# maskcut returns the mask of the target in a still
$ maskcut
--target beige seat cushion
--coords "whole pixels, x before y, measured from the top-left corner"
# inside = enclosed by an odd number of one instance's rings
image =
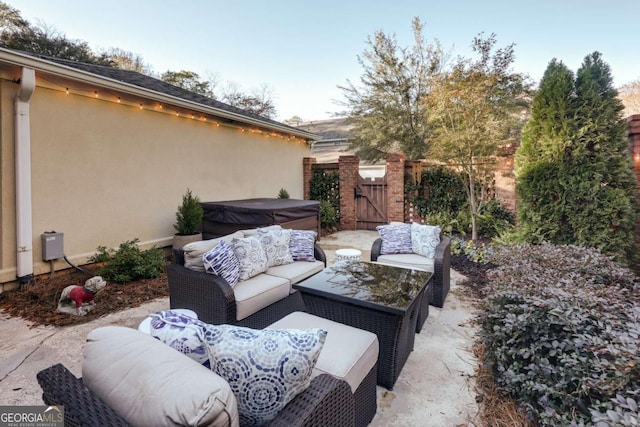
[[[222,240],[230,244],[234,238],[242,238],[243,234],[240,230],[233,233],[219,238],[218,238],[194,242],[188,244],[183,247],[185,261],[184,266],[195,271],[205,272],[205,269],[203,261],[203,255],[215,247]]]
[[[237,283],[233,290],[236,302],[236,317],[238,321],[243,319],[272,304],[288,296],[290,292],[291,286],[289,280],[265,274],[258,274],[258,275]]]
[[[294,329],[319,328],[327,331],[327,336],[324,345],[314,369],[312,376],[314,378],[321,374],[328,374],[336,378],[346,381],[354,392],[378,360],[379,346],[377,336],[373,333],[302,312],[295,312],[272,324],[267,328],[278,329]]]
[[[376,262],[382,264],[405,268],[422,270],[430,272],[434,272],[434,259],[425,257],[417,254],[393,254],[391,255],[380,255]]]
[[[116,326],[108,326],[93,330],[87,338],[82,369],[84,383],[121,416],[134,426],[239,426],[239,421],[236,399],[226,381],[200,364],[150,336],[133,329]]]
[[[309,277],[318,272],[322,271],[324,268],[324,263],[320,261],[308,262],[310,261],[296,261],[292,263],[284,265],[271,267],[267,269],[266,274],[282,278],[289,280],[290,284],[294,284],[299,282],[304,279]]]

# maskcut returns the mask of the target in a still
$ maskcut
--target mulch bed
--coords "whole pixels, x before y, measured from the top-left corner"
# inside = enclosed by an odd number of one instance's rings
[[[145,279],[121,284],[117,283],[110,283],[96,295],[94,309],[84,316],[76,316],[55,312],[62,290],[69,285],[83,285],[87,279],[97,274],[97,266],[87,265],[82,267],[86,273],[73,270],[56,272],[52,278],[48,275],[37,276],[31,283],[24,285],[21,289],[11,290],[0,293],[0,308],[10,315],[32,321],[36,325],[44,325],[63,326],[84,323],[108,314],[137,306],[157,298],[168,296],[168,284],[165,272],[156,279]]]
[[[85,316],[75,316],[55,312],[62,290],[68,285],[78,285],[82,286],[87,279],[97,274],[98,265],[87,265],[82,267],[87,273],[72,270],[56,272],[52,278],[48,275],[37,276],[32,282],[19,289],[7,291],[0,293],[0,308],[13,317],[21,317],[38,325],[64,326],[84,323],[108,314],[137,306],[157,298],[168,296],[168,284],[165,272],[156,279],[146,279],[121,284],[115,283],[110,283],[96,295],[96,307]],[[451,262],[452,268],[470,279],[460,284],[469,290],[475,297],[483,297],[483,288],[487,285],[486,272],[493,265],[483,265],[470,261],[467,257],[452,255]]]

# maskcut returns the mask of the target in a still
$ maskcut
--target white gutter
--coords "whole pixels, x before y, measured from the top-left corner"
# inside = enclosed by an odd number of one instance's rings
[[[15,146],[15,180],[16,202],[16,231],[17,253],[16,276],[22,284],[31,280],[33,273],[32,233],[31,176],[30,140],[30,127],[29,102],[35,89],[35,70],[23,67],[18,91],[15,98],[15,126],[14,130]]]

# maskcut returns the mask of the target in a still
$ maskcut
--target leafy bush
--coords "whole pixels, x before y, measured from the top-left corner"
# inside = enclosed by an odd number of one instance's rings
[[[432,166],[422,171],[421,182],[406,189],[407,199],[417,208],[420,215],[425,216],[431,214],[444,212],[455,215],[460,211],[467,208],[467,197],[464,183],[459,173],[457,173],[446,167],[440,166]]]
[[[191,190],[187,189],[186,193],[182,196],[182,203],[178,208],[176,215],[176,224],[173,225],[178,235],[189,235],[196,234],[201,224],[203,214],[203,210],[198,197],[192,194]]]
[[[320,203],[320,222],[322,227],[326,227],[335,225],[338,223],[339,219],[337,215],[336,211],[329,201],[323,200]]]
[[[312,177],[310,181],[310,198],[321,202],[320,209],[320,217],[321,224],[332,225],[338,224],[340,220],[340,185],[338,172],[327,172],[322,169],[314,169]],[[323,207],[323,201],[328,202],[329,206],[325,202]],[[324,211],[324,219],[323,216],[323,209]]]
[[[501,266],[488,272],[493,289],[484,303],[484,311],[480,317],[480,336],[487,348],[487,362],[492,364],[495,380],[502,391],[518,400],[529,417],[540,425],[639,425],[638,404],[640,397],[640,281],[633,273],[595,249],[572,246],[556,246],[547,243],[539,245],[498,246],[488,256],[490,261]]]
[[[154,248],[143,251],[138,247],[138,238],[131,241],[126,241],[120,244],[118,250],[110,249],[103,246],[98,247],[96,255],[90,258],[88,262],[98,262],[106,264],[97,271],[106,281],[122,283],[142,279],[158,277],[164,270],[165,263],[162,250],[158,248]]]
[[[478,233],[485,237],[493,237],[499,235],[512,228],[515,222],[514,214],[509,211],[496,199],[490,199],[481,209],[478,218]]]
[[[481,264],[489,264],[489,255],[491,252],[491,248],[483,243],[477,243],[471,240],[466,240],[452,236],[450,250],[452,255],[463,255],[472,261]]]
[[[288,192],[285,188],[281,188],[279,191],[277,198],[280,199],[289,199],[290,197],[289,193]]]

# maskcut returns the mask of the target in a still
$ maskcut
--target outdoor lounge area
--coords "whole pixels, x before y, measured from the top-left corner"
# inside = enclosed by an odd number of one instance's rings
[[[474,416],[475,406],[470,378],[473,370],[473,363],[470,351],[470,337],[473,332],[469,325],[462,325],[470,316],[468,309],[462,310],[456,296],[452,295],[446,303],[452,305],[450,310],[433,309],[420,334],[415,334],[416,318],[412,319],[411,334],[412,342],[402,344],[410,347],[406,360],[395,380],[395,384],[380,385],[376,387],[365,386],[359,391],[357,385],[351,388],[357,398],[353,408],[349,409],[352,393],[343,394],[345,389],[338,385],[344,381],[330,379],[331,375],[320,375],[312,381],[312,389],[325,390],[320,392],[327,401],[313,409],[318,404],[304,398],[304,405],[297,398],[287,406],[287,411],[292,411],[293,419],[289,419],[283,411],[283,419],[277,418],[273,425],[368,425],[415,425],[418,420],[428,416],[434,421],[433,425],[456,425],[467,422]],[[73,383],[71,376],[79,377],[84,336],[93,330],[106,325],[128,326],[134,328],[151,312],[169,309],[169,301],[164,299],[139,308],[130,310],[131,314],[121,313],[114,319],[76,327],[75,341],[63,355],[49,356],[42,360],[22,364],[11,372],[11,383],[28,369],[38,372],[59,362],[70,370],[71,374],[63,374],[59,366],[46,375],[41,373],[41,381],[59,382],[62,377]],[[364,257],[368,257],[370,247],[377,236],[377,232],[355,231],[338,233],[335,237],[329,236],[327,241],[321,240],[318,246],[326,249],[326,262],[329,267],[335,266],[335,251],[340,248],[349,247],[361,250]],[[29,383],[16,396],[24,392],[34,404],[38,404],[39,388],[34,389],[34,378],[22,378]],[[47,349],[55,341],[57,333],[41,330]],[[446,366],[446,369],[425,369],[424,360]],[[457,370],[460,374],[443,376],[443,371]],[[350,419],[353,415],[353,421],[335,423],[339,419]],[[292,322],[299,327],[301,320],[296,317]],[[275,327],[287,327],[280,322],[276,322]],[[329,410],[324,405],[340,405]],[[40,353],[43,349],[38,346],[33,353]],[[375,383],[375,376],[364,375]],[[305,409],[295,409],[297,404],[302,404]],[[309,415],[308,421],[300,421],[305,419],[302,413]],[[338,359],[343,358],[345,344],[341,344],[343,353]],[[367,384],[368,379],[361,379],[361,384]],[[313,314],[307,314],[313,324]],[[179,357],[189,362],[188,357]],[[56,362],[47,364],[47,360]]]

